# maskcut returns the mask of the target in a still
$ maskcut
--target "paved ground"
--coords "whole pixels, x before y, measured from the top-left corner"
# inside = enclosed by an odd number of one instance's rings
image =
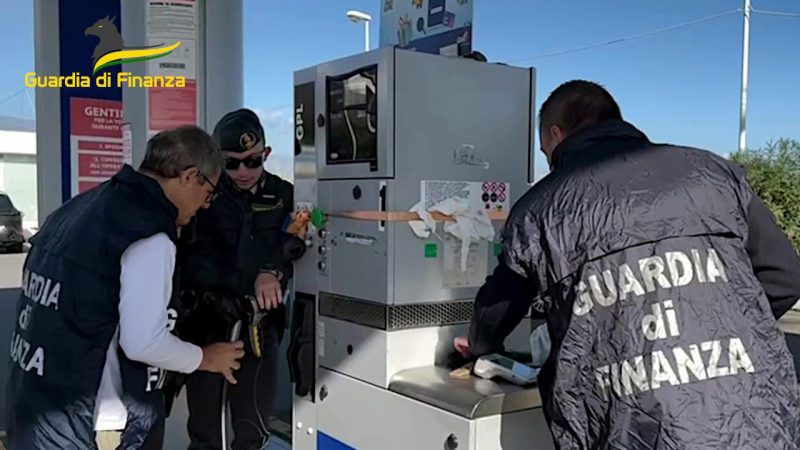
[[[5,429],[6,417],[4,397],[4,388],[8,372],[8,354],[15,317],[16,302],[19,291],[22,267],[24,260],[24,255],[12,255],[0,254],[0,430]],[[0,450],[5,450],[1,441]]]
[[[796,310],[791,310],[783,316],[779,322],[779,326],[783,332],[789,334],[800,335],[800,311]]]
[[[7,288],[19,288],[21,281],[21,269],[24,262],[25,254],[0,254],[0,289]]]

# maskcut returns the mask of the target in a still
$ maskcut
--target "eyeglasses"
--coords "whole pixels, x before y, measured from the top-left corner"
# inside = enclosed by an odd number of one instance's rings
[[[226,158],[225,161],[225,169],[232,171],[238,170],[241,164],[250,169],[254,169],[263,166],[263,157],[260,155],[244,159]]]
[[[201,176],[205,183],[207,183],[212,187],[212,191],[208,195],[206,202],[210,204],[212,202],[219,196],[218,188],[206,175],[201,172],[197,172]]]

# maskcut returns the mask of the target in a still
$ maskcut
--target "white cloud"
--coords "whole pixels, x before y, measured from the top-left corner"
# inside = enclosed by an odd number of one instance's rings
[[[267,109],[254,107],[253,110],[259,118],[264,129],[267,143],[272,147],[272,151],[266,162],[266,167],[268,171],[289,181],[293,181],[293,131],[294,123],[291,106],[289,106]]]
[[[285,106],[276,108],[268,109],[253,107],[253,111],[258,115],[266,134],[266,141],[272,148],[272,155],[269,160],[277,157],[286,158],[288,162],[280,164],[280,169],[287,173],[291,174],[292,170],[291,166],[293,159],[293,129],[294,123],[291,106]],[[268,162],[268,170],[272,171],[277,169],[270,168],[270,163]]]
[[[254,107],[254,111],[259,117],[269,140],[271,133],[280,135],[285,134],[291,134],[293,127],[293,119],[290,107],[277,109],[265,110]]]
[[[274,152],[267,158],[266,167],[269,172],[279,176],[284,179],[291,182],[293,181],[293,157],[282,154],[277,154]]]

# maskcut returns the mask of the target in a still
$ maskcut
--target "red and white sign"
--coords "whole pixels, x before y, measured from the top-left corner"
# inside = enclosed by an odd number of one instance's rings
[[[107,156],[95,154],[79,154],[79,172],[89,178],[111,178],[122,168],[123,162],[120,155],[111,155]]]
[[[147,93],[148,111],[148,138],[157,132],[187,124],[198,125],[198,97],[197,86],[198,70],[197,65],[199,49],[199,14],[196,0],[148,0],[146,4],[146,38],[148,46],[164,45],[179,41],[181,45],[167,56],[147,61],[147,74],[155,76],[180,76],[186,79],[186,87],[156,88],[149,88]]]
[[[500,181],[486,181],[482,183],[482,193],[481,198],[483,201],[483,208],[489,210],[506,211],[510,209],[509,198],[510,184]]]
[[[192,80],[187,80],[185,88],[149,88],[149,129],[156,132],[188,124],[197,124],[197,97],[196,82]]]
[[[122,103],[118,101],[72,97],[70,101],[70,140],[71,144],[72,192],[73,196],[86,191],[109,179],[120,170],[123,164],[123,153],[122,136],[120,127],[122,116]]]

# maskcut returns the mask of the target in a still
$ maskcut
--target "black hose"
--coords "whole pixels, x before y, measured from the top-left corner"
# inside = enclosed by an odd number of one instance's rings
[[[226,414],[227,408],[227,393],[228,381],[223,376],[223,385],[221,395],[221,422],[222,450],[228,450],[227,431],[227,418]],[[232,343],[238,340],[240,336],[242,321],[238,320],[232,327],[229,337],[229,342]]]

